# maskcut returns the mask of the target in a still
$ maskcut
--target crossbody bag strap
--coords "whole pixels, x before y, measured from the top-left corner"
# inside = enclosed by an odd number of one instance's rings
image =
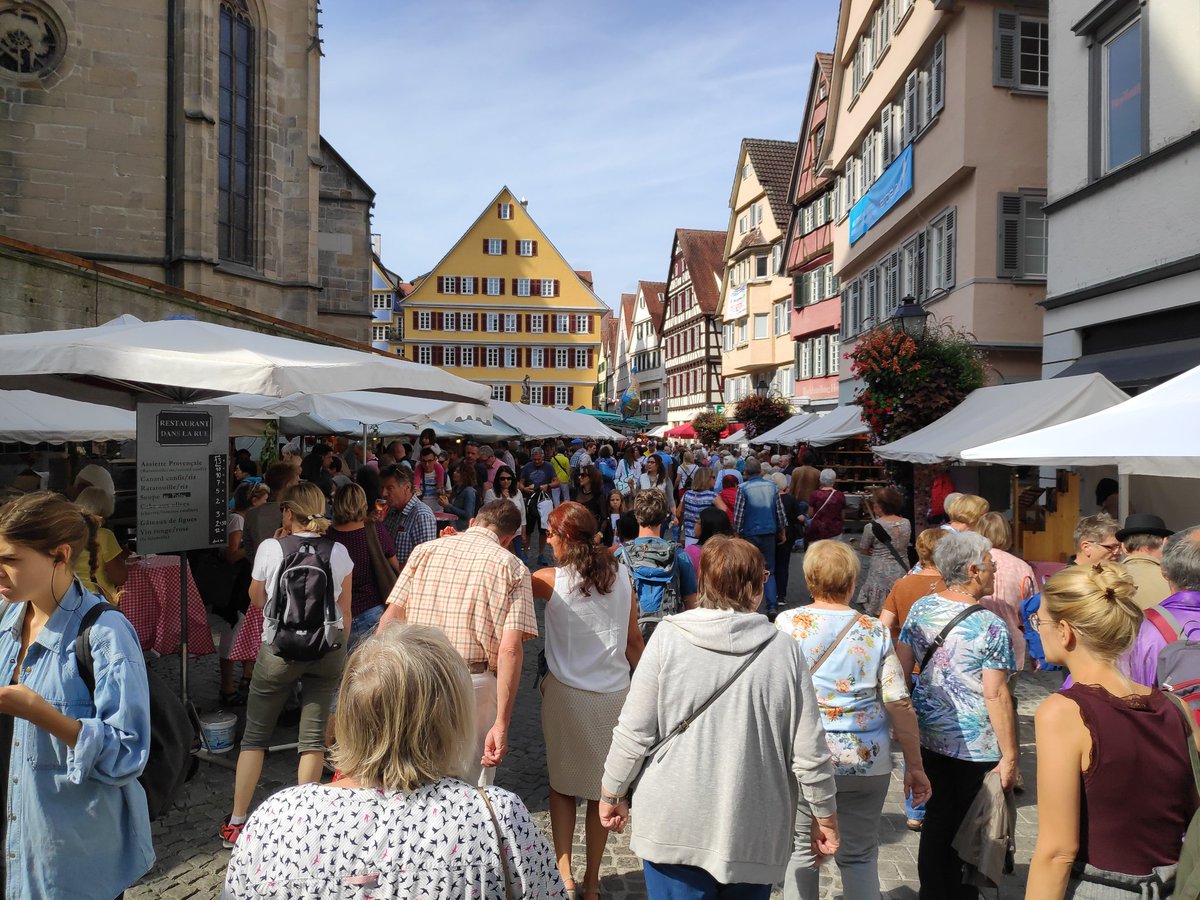
[[[1151,622],[1167,642],[1171,643],[1183,639],[1183,632],[1182,628],[1176,619],[1160,605],[1155,605],[1145,610],[1145,618]]]
[[[703,704],[682,720],[674,729],[646,752],[647,758],[654,755],[679,734],[687,730],[696,719],[700,715],[716,701],[747,669],[763,652],[774,639],[774,635],[752,652],[727,681],[708,698]]]
[[[810,667],[810,676],[814,675],[834,650],[848,634],[859,621],[859,616],[856,612],[851,618],[849,622],[819,656]]]
[[[880,543],[887,547],[892,556],[901,567],[907,571],[910,567],[908,563],[902,559],[891,537],[890,533],[885,525],[877,520],[872,520],[872,533],[878,543]],[[879,533],[874,530],[874,525],[879,525],[886,538],[881,538]]]
[[[509,873],[503,835],[492,804],[485,790],[481,787],[475,786],[476,790],[483,799],[491,818],[496,839],[498,853],[503,876],[506,900],[515,900],[513,888]]]
[[[973,614],[986,610],[978,604],[971,604],[965,609],[959,612],[940,632],[928,648],[922,659],[920,669],[924,673],[935,651],[943,645],[951,632],[962,622]]]

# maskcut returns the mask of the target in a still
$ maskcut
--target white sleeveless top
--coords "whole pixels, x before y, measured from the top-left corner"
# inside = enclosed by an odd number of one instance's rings
[[[584,596],[578,589],[575,573],[564,568],[556,569],[554,589],[545,611],[545,649],[549,671],[563,684],[573,688],[599,693],[610,693],[626,689],[630,683],[629,664],[625,657],[632,599],[631,581],[625,567],[620,564],[611,592],[601,595],[593,588],[591,596]]]

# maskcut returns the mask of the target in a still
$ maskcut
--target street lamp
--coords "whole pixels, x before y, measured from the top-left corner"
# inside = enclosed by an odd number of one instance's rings
[[[923,335],[926,329],[926,323],[929,313],[911,296],[907,296],[902,299],[901,303],[893,313],[891,319],[893,325],[911,337],[919,337]]]
[[[758,397],[763,398],[767,397],[769,390],[769,386],[765,376],[760,374],[755,390]]]

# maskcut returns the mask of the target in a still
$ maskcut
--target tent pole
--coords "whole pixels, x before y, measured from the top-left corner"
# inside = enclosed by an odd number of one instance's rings
[[[1118,473],[1118,480],[1119,491],[1118,500],[1118,505],[1119,521],[1123,524],[1128,516],[1130,508],[1130,498],[1129,494],[1130,486],[1130,479],[1128,474],[1122,474]]]
[[[187,550],[182,550],[179,555],[180,563],[180,607],[181,611],[180,634],[180,659],[181,671],[180,690],[181,700],[186,707],[189,703],[188,688],[188,598],[187,588],[188,568],[188,557]]]

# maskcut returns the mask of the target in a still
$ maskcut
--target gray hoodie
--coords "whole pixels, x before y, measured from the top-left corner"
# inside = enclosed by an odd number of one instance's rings
[[[817,816],[833,814],[837,787],[811,680],[799,643],[780,632],[761,614],[699,609],[666,618],[649,641],[635,673],[606,760],[603,787],[607,793],[623,797],[640,771],[645,769],[633,800],[631,847],[640,858],[662,864],[700,866],[720,882],[765,884],[781,882],[791,851],[798,790]],[[653,757],[646,760],[645,752],[724,685],[750,653],[767,640],[772,643],[713,705]]]

